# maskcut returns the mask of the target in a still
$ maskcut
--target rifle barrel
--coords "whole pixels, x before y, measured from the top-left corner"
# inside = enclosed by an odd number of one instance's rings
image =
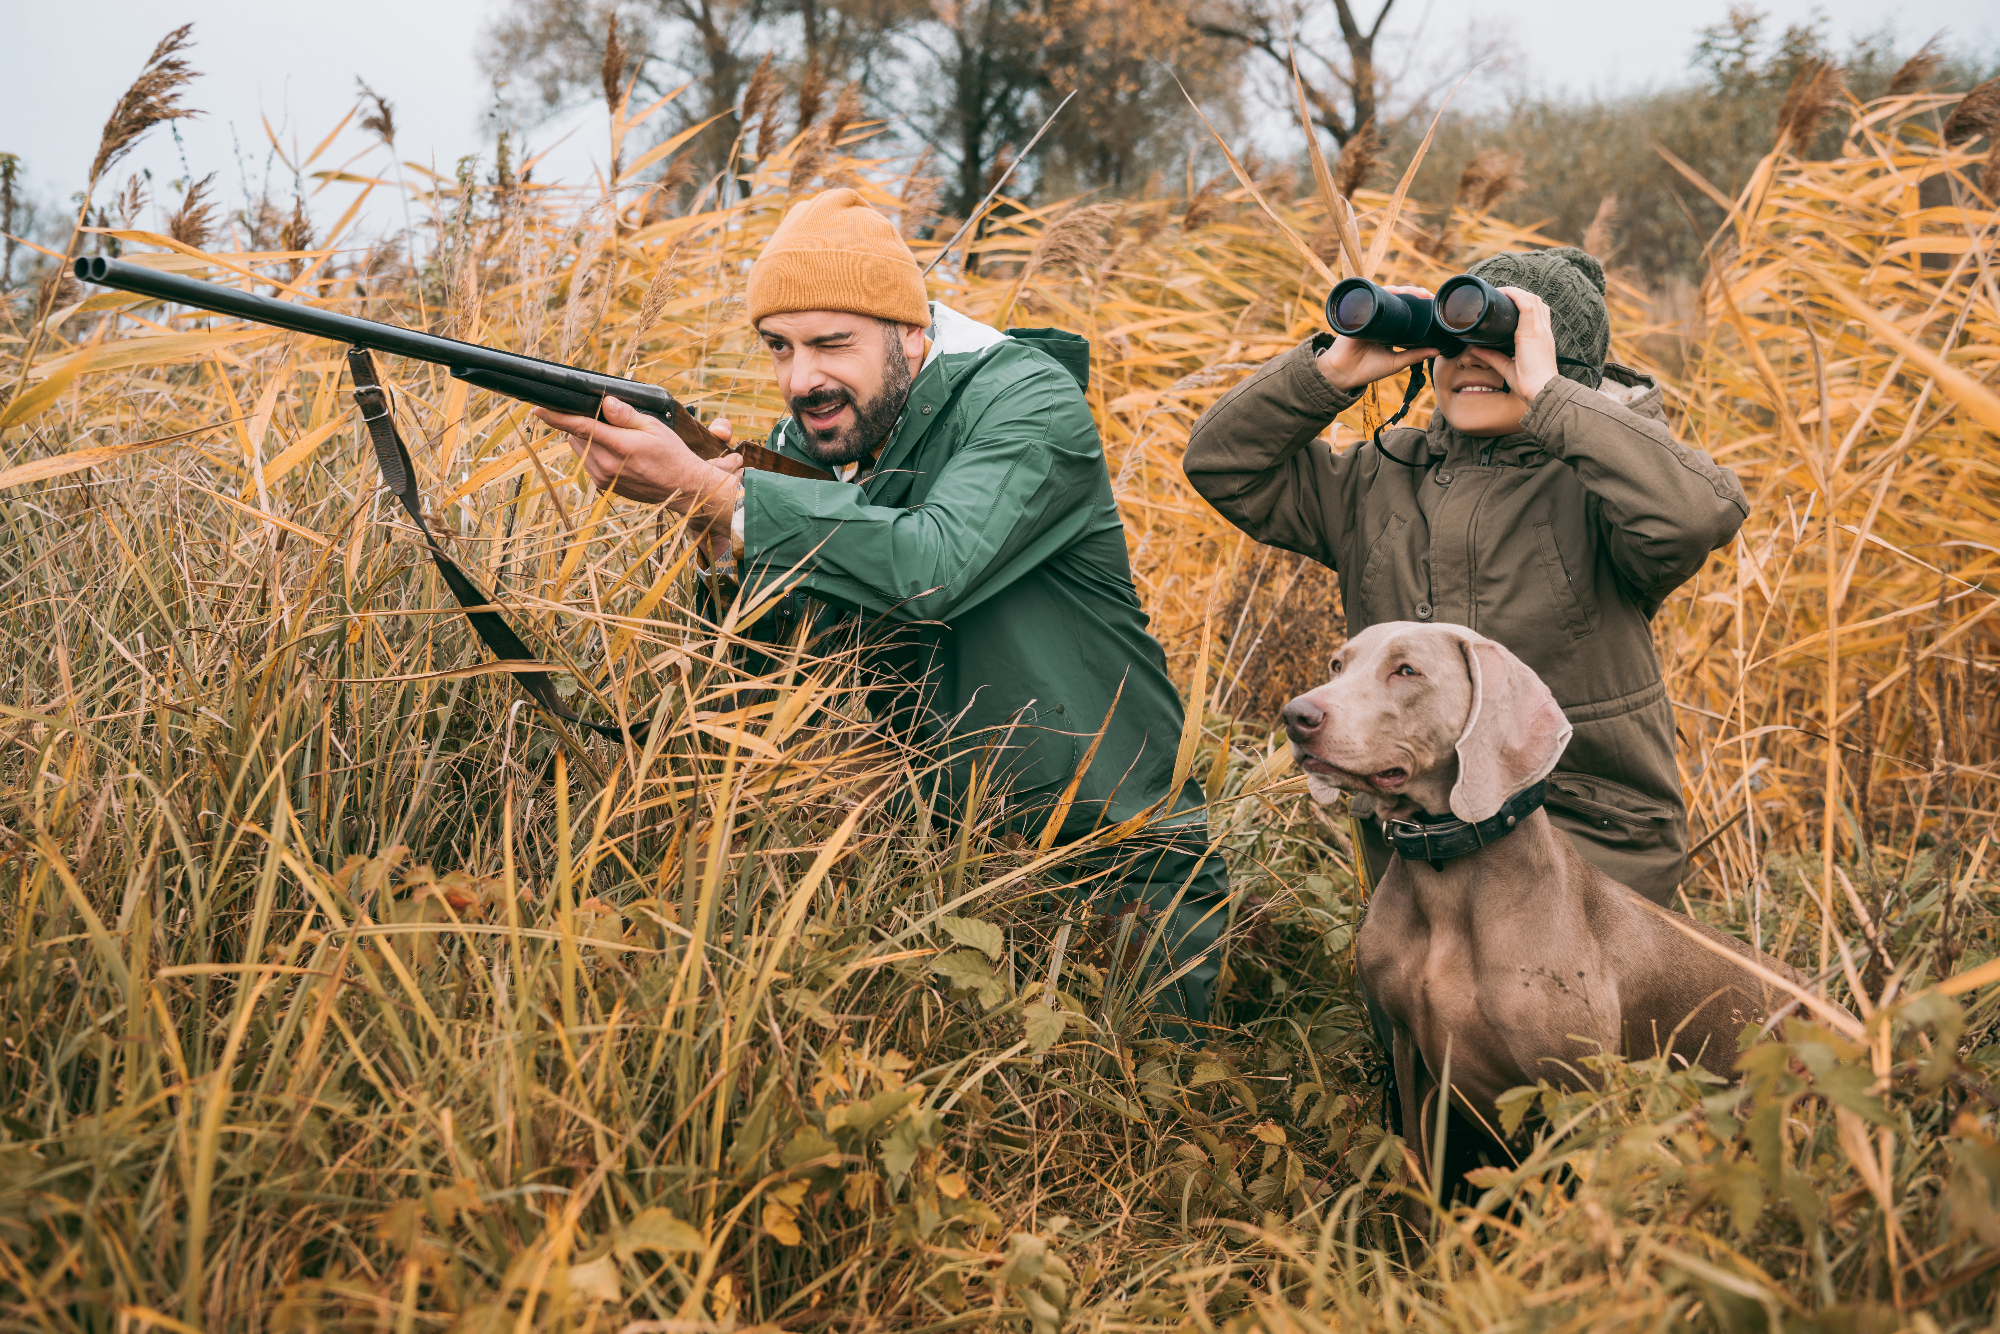
[[[355,346],[445,366],[457,378],[545,408],[587,417],[598,416],[602,398],[610,395],[667,423],[700,457],[713,459],[733,451],[742,453],[748,467],[823,480],[829,474],[754,444],[726,444],[704,428],[674,396],[657,386],[269,297],[102,256],[80,258],[74,262],[75,277],[87,282]]]

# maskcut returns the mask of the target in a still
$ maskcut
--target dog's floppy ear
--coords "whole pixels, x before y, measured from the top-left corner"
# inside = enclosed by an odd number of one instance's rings
[[[1448,800],[1453,816],[1473,823],[1494,816],[1508,797],[1548,775],[1567,746],[1573,729],[1542,680],[1505,647],[1493,641],[1468,635],[1459,639],[1471,683],[1471,705],[1463,731],[1456,744],[1460,770]]]

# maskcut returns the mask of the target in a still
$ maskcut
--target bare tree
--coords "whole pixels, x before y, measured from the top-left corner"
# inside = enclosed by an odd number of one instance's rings
[[[1289,75],[1296,49],[1301,83],[1315,122],[1343,147],[1377,118],[1384,85],[1376,60],[1376,44],[1396,0],[1384,0],[1372,21],[1364,27],[1349,0],[1333,0],[1345,60],[1306,38],[1306,6],[1296,0],[1244,0],[1228,19],[1204,23],[1201,29],[1210,36],[1239,43],[1272,59]]]
[[[783,71],[796,83],[813,66],[819,79],[856,79],[887,54],[895,32],[910,19],[919,0],[649,0],[617,7],[598,0],[518,0],[487,32],[480,63],[498,84],[527,83],[547,108],[555,109],[598,92],[603,78],[607,29],[615,12],[628,50],[627,78],[636,76],[638,92],[649,100],[689,81],[697,94],[677,104],[680,124],[715,119],[694,150],[708,173],[724,169],[741,124],[742,96],[763,56],[776,52]]]

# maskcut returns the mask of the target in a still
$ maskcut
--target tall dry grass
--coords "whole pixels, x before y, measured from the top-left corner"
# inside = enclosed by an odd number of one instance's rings
[[[1439,1149],[1386,1135],[1349,957],[1361,906],[1340,827],[1304,803],[1255,699],[1314,677],[1339,614],[1326,581],[1250,548],[1191,495],[1178,463],[1192,417],[1249,367],[1311,333],[1338,243],[1323,197],[1272,175],[1084,215],[1057,254],[1063,207],[1019,210],[977,242],[978,276],[939,278],[935,294],[976,316],[1085,331],[1096,349],[1092,392],[1148,609],[1200,714],[1212,824],[1246,896],[1219,999],[1223,1036],[1196,1052],[1148,1037],[1140,992],[1147,922],[1089,914],[1063,850],[1037,854],[983,809],[956,825],[924,808],[924,765],[867,717],[852,660],[799,645],[756,660],[737,651],[753,607],[702,616],[687,544],[668,515],[595,497],[524,410],[411,363],[386,364],[439,528],[574,690],[607,716],[654,720],[643,745],[563,735],[492,671],[382,495],[332,346],[99,293],[6,348],[6,671],[0,1152],[0,1320],[23,1329],[1331,1329],[1337,1327],[1974,1328],[1993,1319],[2000,1246],[1991,803],[1996,693],[1987,568],[2000,544],[1991,377],[2000,348],[1988,207],[1917,209],[1920,180],[1973,160],[1922,128],[1935,99],[1906,97],[1860,109],[1848,153],[1828,163],[1772,155],[1739,201],[1689,322],[1652,322],[1643,291],[1615,284],[1619,356],[1661,368],[1683,433],[1738,470],[1757,505],[1744,534],[1659,616],[1699,837],[1687,907],[1797,963],[1862,1017],[1836,1031],[1795,1024],[1747,1051],[1742,1085],[1606,1058],[1599,1092],[1523,1091],[1507,1103],[1524,1148],[1419,1243],[1385,1209]],[[599,199],[463,175],[426,186],[433,258],[418,272],[352,246],[352,211],[317,250],[204,254],[143,232],[118,237],[165,266],[665,383],[755,435],[780,406],[740,313],[743,272],[789,201],[828,182],[855,183],[884,209],[929,208],[926,184],[810,134],[678,214],[640,182],[678,150],[626,151],[647,109],[624,108],[613,133],[631,163]],[[1386,195],[1360,193],[1355,251],[1379,274],[1437,279],[1426,233]],[[1543,238],[1475,215],[1457,220],[1455,263]]]

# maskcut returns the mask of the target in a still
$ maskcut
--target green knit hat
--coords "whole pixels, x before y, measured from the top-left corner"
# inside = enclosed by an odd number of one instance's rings
[[[1604,299],[1605,275],[1600,262],[1576,247],[1560,247],[1537,252],[1510,252],[1492,256],[1467,270],[1497,287],[1514,286],[1538,295],[1550,309],[1561,375],[1592,387],[1601,382],[1609,341],[1609,313]]]

